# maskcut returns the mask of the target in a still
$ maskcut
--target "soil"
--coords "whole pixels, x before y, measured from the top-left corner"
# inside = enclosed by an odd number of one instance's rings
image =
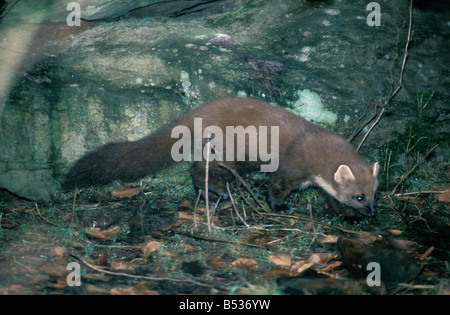
[[[399,196],[381,194],[378,217],[362,224],[352,224],[333,214],[326,214],[328,205],[320,192],[313,190],[297,193],[290,197],[290,214],[267,213],[251,197],[245,187],[231,186],[234,203],[220,203],[216,210],[212,205],[209,210],[214,213],[209,226],[207,222],[207,210],[203,201],[198,201],[190,186],[154,182],[143,187],[115,187],[111,189],[87,190],[60,196],[50,203],[36,203],[12,197],[4,198],[0,205],[0,294],[256,294],[450,294],[448,262],[449,250],[448,201],[443,193],[433,193]],[[368,285],[378,278],[365,266],[374,261],[381,266],[381,282],[377,285]],[[258,197],[264,206],[265,183],[250,179]],[[80,286],[69,285],[78,278]]]

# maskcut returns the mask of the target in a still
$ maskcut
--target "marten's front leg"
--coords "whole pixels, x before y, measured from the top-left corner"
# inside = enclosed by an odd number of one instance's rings
[[[279,170],[275,172],[271,175],[269,184],[268,201],[271,209],[275,212],[283,212],[287,210],[288,206],[284,204],[284,201],[291,191],[295,189],[301,189],[306,187],[311,183],[305,178],[297,173],[292,172],[287,172],[280,168]]]

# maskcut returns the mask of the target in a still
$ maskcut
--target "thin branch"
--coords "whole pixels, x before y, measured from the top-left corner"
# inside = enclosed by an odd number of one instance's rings
[[[268,219],[273,219],[270,217],[276,217],[293,219],[301,221],[309,222],[325,228],[333,229],[338,230],[342,232],[363,236],[372,234],[373,233],[362,231],[362,232],[341,227],[323,223],[319,221],[315,220],[311,220],[311,219],[301,215],[295,214],[297,215],[290,215],[274,213],[264,213],[266,214],[262,214]]]
[[[207,149],[206,156],[205,177],[205,196],[206,210],[207,218],[208,232],[212,234],[211,222],[211,218],[209,206],[209,189],[208,185],[209,177],[209,161],[210,145],[210,141],[208,140],[206,144],[206,151]],[[207,138],[210,139],[210,133]]]
[[[368,130],[359,144],[357,150],[359,150],[366,139],[370,133],[380,120],[386,109],[392,100],[400,90],[402,88],[403,80],[403,76],[407,58],[408,56],[408,52],[409,44],[411,43],[413,34],[412,27],[412,10],[413,0],[410,1],[409,16],[409,20],[408,33],[404,51],[403,56],[402,63],[399,76],[398,84],[396,88],[392,91],[392,83],[391,86],[389,96],[385,99],[382,105],[377,105],[382,108],[382,109],[377,119],[371,126]],[[392,69],[391,72],[391,83],[392,81]]]
[[[239,219],[243,222],[246,227],[249,227],[249,224],[242,218],[237,209],[233,198],[229,188],[229,183],[227,182],[226,184],[228,193],[234,210]]]
[[[262,209],[267,212],[270,212],[269,208],[262,203],[256,196],[251,189],[238,173],[233,169],[225,164],[221,162],[219,162],[218,165],[226,169],[236,177],[244,186],[248,191],[253,198]]]
[[[382,116],[385,111],[386,107],[383,107],[382,110],[378,116],[376,120],[371,126],[368,130],[359,144],[356,150],[359,151],[359,150],[371,131],[380,120]]]
[[[116,276],[129,277],[127,278],[141,279],[155,281],[159,281],[180,282],[191,283],[197,285],[205,287],[210,287],[210,285],[209,285],[192,280],[188,279],[180,279],[165,277],[161,277],[145,276],[135,275],[119,272],[115,272],[107,270],[105,270],[98,266],[92,264],[88,262],[84,259],[75,255],[76,254],[70,253],[71,256],[79,260],[85,264],[85,265],[94,270],[102,273]]]
[[[423,194],[441,194],[445,192],[446,191],[412,191],[414,192],[400,193],[395,194],[396,197],[408,196],[412,195]]]
[[[404,174],[400,180],[394,188],[391,193],[392,194],[394,194],[401,183],[415,170],[422,161],[426,159],[431,152],[439,145],[437,144],[436,144],[432,146],[418,162],[405,174]]]
[[[197,209],[198,205],[201,195],[201,189],[200,191],[199,189],[198,194],[194,208],[194,227],[196,228],[198,227],[197,218]]]
[[[57,226],[60,227],[61,225],[57,223],[50,221],[43,217],[42,214],[41,214],[38,206],[36,202],[35,204],[35,208],[40,218],[47,223],[51,225]]]
[[[17,3],[20,0],[14,0],[12,4],[11,3],[7,9],[6,7],[6,10],[0,15],[0,19],[4,17]]]

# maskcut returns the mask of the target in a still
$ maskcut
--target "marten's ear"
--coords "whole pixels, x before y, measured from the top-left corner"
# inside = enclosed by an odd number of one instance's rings
[[[356,179],[355,178],[349,166],[345,165],[340,165],[334,175],[334,179],[338,184],[342,184],[349,181],[353,181]]]
[[[376,177],[378,176],[379,170],[379,164],[380,163],[376,162],[373,165],[373,176]]]

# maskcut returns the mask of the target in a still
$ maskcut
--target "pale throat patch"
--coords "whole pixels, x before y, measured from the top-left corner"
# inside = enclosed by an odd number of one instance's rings
[[[319,176],[315,176],[314,175],[313,180],[315,183],[329,194],[334,197],[337,198],[337,192],[330,183],[329,183],[321,177]]]

